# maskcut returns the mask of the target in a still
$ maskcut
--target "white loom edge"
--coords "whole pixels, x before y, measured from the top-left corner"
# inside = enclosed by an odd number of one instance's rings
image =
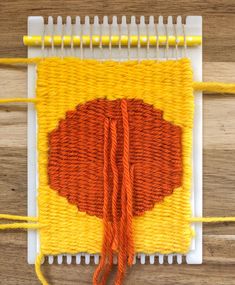
[[[193,136],[193,173],[191,205],[192,211],[192,216],[202,217],[202,93],[198,91],[195,95],[195,110]],[[28,112],[28,216],[37,216],[37,192],[38,182],[37,159],[37,121],[35,108],[29,103]],[[202,264],[202,224],[198,223],[193,226],[195,232],[195,236],[192,241],[190,252],[186,256],[186,262],[189,264]],[[193,68],[195,81],[202,81],[202,47],[187,49],[187,56],[191,59]],[[36,231],[28,230],[28,264],[34,264],[36,256],[39,250],[39,237]],[[202,35],[202,17],[198,16],[188,16],[186,19],[186,35]],[[40,17],[28,17],[28,35],[39,35],[43,36],[45,33],[44,18]],[[31,98],[35,97],[36,76],[36,68],[32,65],[28,65],[28,97]],[[85,256],[85,264],[90,264],[90,256],[94,256],[94,260],[96,264],[99,262],[99,254],[91,255],[84,253],[78,253],[76,256],[76,263],[81,264],[81,256]],[[49,17],[48,33],[54,30],[52,29],[57,27],[57,34],[62,34],[61,17],[58,17],[59,24],[53,26],[53,18]],[[118,49],[112,49],[112,58],[123,60],[127,60],[127,49],[122,48],[121,59]],[[32,47],[28,47],[28,57],[42,57],[42,49]],[[149,256],[150,265],[155,263],[155,256],[158,256],[159,265],[164,263],[164,255],[156,253]],[[182,263],[182,254],[168,254],[168,263],[171,264],[173,260],[173,256],[176,256],[178,264]],[[57,260],[58,264],[62,264],[63,256],[67,256],[67,264],[71,263],[71,254],[62,254],[57,256]],[[99,59],[103,54],[107,59],[109,56],[107,50],[102,53],[97,48],[92,56]],[[133,16],[130,26],[130,33],[136,34],[135,18]],[[71,32],[71,18],[67,16],[66,34]],[[85,18],[84,33],[89,33],[89,17]],[[130,58],[136,58],[137,54],[137,48],[131,48],[130,53]],[[141,17],[140,27],[140,32],[145,33],[144,17]],[[124,16],[122,26],[123,34],[127,34],[127,26],[125,23],[126,18]],[[84,58],[91,57],[93,53],[88,49],[84,49]],[[137,254],[141,264],[145,264],[145,254]],[[139,58],[146,58],[146,50],[142,49],[139,52]],[[164,32],[162,17],[159,17],[159,27],[160,31]],[[105,24],[103,30],[107,35],[108,31],[107,16],[104,20]],[[75,29],[79,31],[80,18],[76,16],[76,22]],[[159,57],[164,59],[165,53],[164,49],[159,49]],[[44,56],[52,56],[52,51],[48,50],[44,52]],[[64,50],[64,56],[71,56],[72,51]],[[49,256],[49,264],[52,264],[55,260],[54,256]],[[56,49],[54,55],[61,56],[61,49]],[[169,52],[174,58],[174,50],[170,46]],[[75,49],[74,56],[80,56],[79,52]],[[168,23],[172,23],[172,18],[168,17]],[[117,26],[115,23],[113,30],[117,31]],[[178,17],[179,24],[182,17]],[[98,28],[95,24],[94,30]],[[153,25],[149,27],[153,29]]]
[[[202,189],[203,163],[202,159],[203,141],[203,136],[202,132],[203,124],[203,105],[202,92],[194,92],[195,96],[194,126],[193,129],[193,147],[192,151],[193,159],[193,174],[191,194],[192,216],[201,217],[202,215],[203,204]],[[189,252],[186,256],[186,262],[189,264],[201,264],[203,259],[202,252],[202,223],[197,223],[193,225],[195,232],[195,236],[192,241],[194,244],[195,249]],[[189,53],[188,55],[191,59],[193,69],[194,81],[202,81],[202,46],[198,46],[196,50],[189,48],[187,52]],[[192,16],[187,18],[185,23],[189,25],[189,29],[187,32],[191,35],[202,35],[202,17]]]
[[[28,182],[28,216],[37,216],[38,212],[37,205],[38,174],[37,163],[37,118],[34,104],[28,104],[28,115],[27,117],[28,121],[27,138],[28,150],[27,154]],[[36,259],[37,254],[39,249],[39,236],[35,230],[28,230],[28,264],[34,264]],[[44,28],[44,21],[42,17],[28,17],[28,35],[42,35]],[[36,65],[28,65],[28,98],[35,98],[36,88]],[[28,50],[28,57],[36,57],[41,56],[41,50],[36,48],[30,47]]]

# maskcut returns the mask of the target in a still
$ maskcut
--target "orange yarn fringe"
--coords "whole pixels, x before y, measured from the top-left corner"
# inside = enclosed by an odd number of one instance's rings
[[[121,285],[128,264],[130,267],[133,263],[134,253],[134,248],[132,228],[133,208],[133,196],[132,192],[133,176],[134,169],[132,165],[130,168],[129,137],[129,127],[127,105],[127,100],[121,100],[121,107],[123,122],[124,138],[123,161],[123,181],[121,195],[121,212],[122,210],[120,221],[118,221],[117,199],[118,197],[118,169],[116,163],[117,137],[116,120],[105,119],[104,126],[104,166],[103,170],[104,180],[104,201],[103,212],[104,234],[101,256],[101,260],[93,276],[93,285],[104,285],[106,282],[112,268],[114,253],[118,253],[118,269],[115,282],[115,285]],[[109,139],[111,133],[111,148],[110,153],[111,167],[113,174],[112,214],[112,223],[109,219],[109,206],[108,199],[109,195],[108,170],[109,152],[108,154],[109,144]]]

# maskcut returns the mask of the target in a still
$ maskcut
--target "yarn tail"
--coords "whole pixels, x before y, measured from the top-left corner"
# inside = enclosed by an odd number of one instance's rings
[[[35,266],[35,270],[38,278],[42,285],[48,285],[48,283],[44,276],[43,275],[41,269],[41,264],[42,264],[44,259],[44,255],[41,253],[39,253],[36,259]]]
[[[109,274],[111,270],[113,261],[112,258],[112,231],[109,219],[109,187],[108,170],[109,166],[108,164],[109,156],[108,152],[109,148],[109,139],[110,121],[107,117],[104,122],[104,163],[103,167],[104,185],[104,192],[103,215],[103,223],[104,227],[103,240],[101,258],[100,262],[94,274],[93,279],[93,285],[102,285],[106,283]]]
[[[104,122],[104,164],[103,168],[104,182],[104,193],[103,216],[104,232],[102,248],[101,259],[93,277],[93,285],[102,285],[106,284],[110,272],[112,268],[114,253],[118,255],[118,268],[115,281],[115,285],[121,285],[128,265],[130,266],[133,264],[134,252],[134,248],[132,228],[133,212],[133,178],[134,166],[130,167],[129,138],[129,128],[127,104],[127,100],[121,100],[121,108],[122,114],[124,135],[123,148],[123,156],[122,160],[123,168],[123,178],[121,192],[121,216],[119,221],[118,218],[118,210],[117,206],[118,188],[118,169],[116,163],[117,137],[117,122],[114,120],[106,118]],[[113,175],[113,187],[111,203],[112,210],[110,209],[109,188],[109,158]],[[111,145],[110,156],[109,153],[109,146],[111,140]]]
[[[192,217],[190,220],[191,223],[201,222],[206,223],[211,223],[228,222],[235,222],[235,215],[234,217],[232,216],[228,216],[224,217]]]
[[[36,217],[21,216],[15,215],[4,214],[0,214],[0,219],[16,221],[27,221],[25,222],[18,223],[14,223],[0,224],[0,230],[15,229],[38,229],[42,227],[42,225],[38,223],[38,218]],[[28,222],[32,222],[30,223],[26,223]]]
[[[235,93],[235,84],[229,83],[210,82],[209,82],[193,82],[193,89],[196,91],[204,91],[216,93],[226,93],[231,94]]]
[[[9,103],[37,103],[38,100],[35,98],[6,98],[4,99],[0,99],[0,104]]]

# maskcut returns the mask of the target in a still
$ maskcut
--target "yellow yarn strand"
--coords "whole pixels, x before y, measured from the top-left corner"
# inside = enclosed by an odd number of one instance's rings
[[[43,58],[38,58],[34,57],[36,58],[0,58],[0,64],[4,65],[13,64],[35,64],[41,61],[42,59]]]
[[[15,229],[38,229],[42,227],[40,224],[36,224],[24,223],[13,223],[11,224],[0,224],[0,230]]]
[[[9,103],[36,103],[38,100],[34,98],[6,98],[4,99],[0,99],[0,104]]]
[[[226,93],[230,94],[235,93],[235,84],[229,83],[210,82],[209,82],[193,82],[193,87],[195,91],[205,91],[215,93]]]
[[[39,253],[36,260],[35,265],[35,269],[37,276],[39,280],[42,284],[43,285],[48,285],[48,283],[43,275],[41,270],[41,266],[44,256],[42,253]]]
[[[198,222],[203,222],[208,223],[213,222],[211,223],[215,222],[213,223],[222,222],[235,222],[235,217],[194,217],[189,220],[193,223]]]
[[[0,214],[0,219],[14,220],[23,221],[37,222],[38,220],[38,218],[36,217],[21,216],[15,215],[4,214]]]

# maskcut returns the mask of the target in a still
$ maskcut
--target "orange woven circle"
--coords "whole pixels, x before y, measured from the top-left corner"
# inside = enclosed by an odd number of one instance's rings
[[[65,119],[60,121],[59,126],[49,134],[49,159],[48,170],[50,187],[66,198],[71,203],[77,205],[79,210],[99,217],[103,217],[104,187],[104,177],[103,173],[104,161],[104,120],[107,118],[116,123],[116,135],[117,145],[115,161],[118,174],[117,212],[119,218],[121,211],[120,194],[122,185],[123,173],[123,121],[121,109],[121,100],[109,100],[102,99],[91,101],[83,105],[77,106],[76,110],[68,111]],[[140,215],[153,207],[155,203],[163,200],[165,196],[171,195],[174,189],[181,186],[182,171],[181,144],[181,128],[164,120],[162,111],[156,109],[140,100],[126,100],[129,120],[130,154],[130,166],[134,166],[133,189],[133,215]],[[108,154],[109,158],[108,173],[110,218],[111,220],[111,202],[113,183],[112,158],[110,160],[111,138],[114,134],[110,131],[109,149]]]

